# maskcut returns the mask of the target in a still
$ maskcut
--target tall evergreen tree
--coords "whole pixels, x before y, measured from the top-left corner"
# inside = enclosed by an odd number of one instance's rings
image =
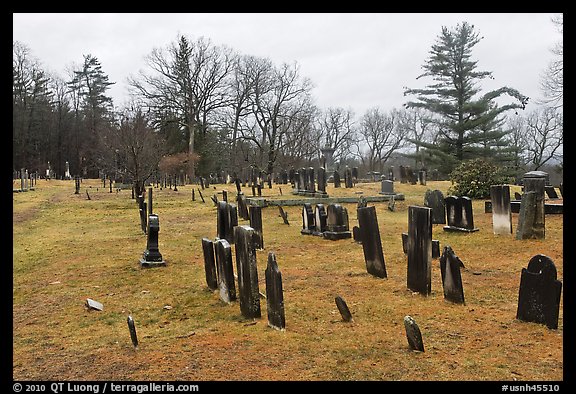
[[[502,122],[500,118],[506,110],[524,109],[529,99],[513,88],[502,87],[479,96],[480,90],[477,83],[486,78],[494,79],[491,72],[477,70],[477,62],[471,59],[473,47],[482,39],[470,23],[462,22],[452,29],[442,26],[442,31],[429,52],[430,56],[422,67],[425,72],[416,78],[431,77],[435,81],[421,89],[405,88],[404,95],[415,95],[417,100],[405,104],[406,108],[424,108],[438,115],[436,119],[440,135],[436,144],[420,143],[436,160],[439,169],[447,174],[461,161],[485,156],[488,147],[495,147],[504,136],[500,128]],[[511,103],[500,106],[494,101],[502,95],[507,95],[514,99]]]

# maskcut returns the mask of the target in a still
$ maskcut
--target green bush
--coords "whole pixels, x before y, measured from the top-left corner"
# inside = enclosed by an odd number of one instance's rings
[[[478,199],[490,197],[490,186],[492,185],[513,183],[513,179],[504,175],[503,170],[497,166],[486,160],[481,158],[464,161],[453,170],[450,174],[450,178],[452,185],[448,191],[448,195],[465,196]]]

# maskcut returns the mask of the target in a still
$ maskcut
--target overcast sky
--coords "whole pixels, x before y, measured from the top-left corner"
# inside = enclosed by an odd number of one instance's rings
[[[550,19],[556,14],[544,13],[282,13],[17,13],[13,15],[13,40],[25,44],[46,69],[68,78],[65,69],[73,63],[81,64],[86,53],[98,58],[104,71],[115,84],[109,91],[117,107],[128,101],[127,76],[137,76],[139,70],[148,70],[144,58],[155,48],[164,48],[175,41],[180,33],[194,40],[202,36],[211,40],[213,44],[227,46],[242,54],[270,58],[277,66],[284,62],[300,64],[301,76],[310,78],[314,85],[313,95],[319,108],[337,107],[350,108],[359,116],[374,106],[386,111],[400,106],[408,100],[403,95],[404,87],[416,88],[431,80],[416,80],[443,25],[452,28],[462,21],[472,23],[483,38],[473,49],[473,59],[478,61],[478,71],[492,71],[494,78],[485,85],[486,90],[509,86],[530,97],[532,103],[541,96],[538,80],[553,57],[550,49],[563,38]]]

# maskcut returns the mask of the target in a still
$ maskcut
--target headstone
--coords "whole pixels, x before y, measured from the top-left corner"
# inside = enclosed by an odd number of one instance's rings
[[[435,259],[440,257],[440,244],[439,240],[434,240],[433,238],[432,243],[432,259]],[[408,233],[406,232],[401,233],[402,239],[402,245],[404,254],[408,254]]]
[[[381,190],[379,194],[395,194],[394,191],[394,182],[390,180],[382,180],[381,183]]]
[[[462,197],[450,196],[445,199],[447,221],[447,225],[442,228],[446,231],[473,232],[480,230],[474,227],[473,217],[472,200],[468,197]]]
[[[408,341],[409,347],[411,350],[424,352],[424,346],[420,329],[414,319],[410,316],[404,316],[404,323],[406,335]]]
[[[234,204],[231,204],[224,201],[219,201],[217,205],[217,237],[222,239],[226,239],[230,244],[234,243],[233,231],[234,227],[238,225],[238,219],[236,207]]]
[[[523,321],[544,324],[551,329],[557,329],[562,286],[561,282],[557,280],[557,270],[552,260],[544,255],[540,254],[531,258],[527,268],[522,268],[519,291],[517,315],[516,318]]]
[[[132,343],[135,349],[139,348],[138,347],[138,342],[136,330],[135,323],[131,315],[127,317],[127,322],[129,330]]]
[[[409,183],[413,185],[417,184],[417,177],[414,173],[413,169],[409,166],[406,167],[406,172]]]
[[[316,191],[315,176],[314,169],[313,167],[309,167],[307,170],[308,176],[308,182],[306,191],[313,193],[317,192]]]
[[[427,296],[431,293],[431,271],[432,249],[432,234],[431,209],[426,207],[408,206],[408,254],[407,277],[407,287],[412,290]]]
[[[550,199],[557,199],[559,198],[554,187],[552,186],[545,186],[545,192]]]
[[[324,238],[332,240],[338,240],[353,237],[349,229],[349,222],[347,209],[339,204],[333,203],[328,205],[327,210],[326,230],[323,233]],[[317,230],[318,232],[318,223],[316,223]]]
[[[289,225],[288,216],[288,215],[284,210],[282,207],[283,206],[278,205],[279,211],[279,213],[283,220],[284,224],[285,224]]]
[[[357,183],[357,179],[359,178],[359,174],[358,169],[357,167],[353,167],[351,171],[353,185]]]
[[[268,256],[267,267],[265,271],[266,296],[268,323],[269,326],[279,330],[285,330],[285,318],[283,294],[282,280],[282,276],[277,264],[275,255],[273,252],[269,252]]]
[[[70,172],[69,163],[67,160],[65,163],[65,179],[67,180],[72,179]]]
[[[318,235],[320,235],[326,231],[327,231],[327,215],[326,210],[323,204],[317,204],[315,208],[315,220],[316,230],[315,230]]]
[[[235,240],[236,258],[239,294],[239,298],[241,313],[245,318],[257,318],[261,317],[257,268],[256,253],[255,245],[257,236],[253,228],[244,225],[242,226],[237,226],[234,231]]]
[[[340,188],[341,186],[341,181],[340,176],[338,171],[334,171],[333,176],[334,187],[336,188]]]
[[[395,198],[393,194],[388,201],[388,205],[387,207],[389,211],[394,212],[395,210]]]
[[[424,170],[419,170],[418,175],[418,181],[420,185],[425,185],[427,184],[426,179],[426,171]]]
[[[362,238],[359,226],[353,226],[352,232],[353,236],[353,240],[357,243],[362,243]]]
[[[352,322],[353,318],[351,313],[344,299],[340,296],[336,296],[335,298],[335,302],[340,313],[344,322]]]
[[[432,190],[428,189],[425,193],[424,202],[424,206],[432,209],[432,224],[446,224],[446,212],[445,201],[443,193],[439,190]]]
[[[153,214],[153,191],[152,187],[148,189],[148,215]]]
[[[387,276],[383,251],[378,224],[375,206],[368,206],[370,207],[358,208],[357,212],[358,221],[361,235],[363,251],[368,274],[369,273],[380,278],[386,278]]]
[[[206,282],[208,286],[211,290],[218,290],[218,282],[216,265],[215,260],[215,255],[213,242],[207,238],[202,238],[202,245],[204,261],[205,272]]]
[[[229,303],[237,299],[236,294],[232,258],[232,253],[230,243],[225,239],[216,239],[215,244],[215,252],[217,272],[219,296],[222,301]]]
[[[390,166],[388,173],[388,180],[394,181],[396,180],[394,174],[394,167],[392,166]]]
[[[315,218],[314,212],[310,203],[304,203],[303,206],[302,211],[303,227],[301,231],[301,234],[309,235],[314,233],[316,231]]]
[[[321,167],[318,170],[318,181],[317,179],[318,187],[318,193],[323,194],[327,194],[326,191],[326,183],[327,181],[326,176],[326,172],[325,168]]]
[[[248,207],[247,203],[246,198],[243,192],[239,192],[236,199],[238,208],[238,216],[244,220],[250,220]]]
[[[163,259],[158,247],[159,221],[158,215],[153,214],[148,216],[147,233],[147,249],[144,251],[143,256],[140,260],[141,267],[150,268],[148,267],[166,266],[166,263]]]
[[[352,188],[353,186],[352,172],[350,168],[346,166],[344,175],[345,181],[345,187],[348,188]]]
[[[79,194],[80,190],[80,178],[81,177],[77,176],[75,178],[75,194]]]
[[[464,295],[461,275],[460,268],[462,264],[461,260],[456,255],[450,246],[445,246],[441,257],[440,258],[440,265],[442,281],[444,292],[444,298],[449,301],[460,304],[465,304]]]
[[[144,200],[144,196],[138,196],[139,210],[141,226],[142,231],[146,234],[147,234],[147,224],[148,216],[149,216],[147,212],[147,204]]]
[[[492,212],[493,232],[497,235],[508,235],[512,234],[512,213],[510,203],[510,189],[509,185],[490,185],[490,192],[492,207]]]
[[[262,212],[262,207],[258,206],[250,206],[249,209],[250,223],[250,227],[254,228],[255,236],[255,245],[256,249],[264,249],[263,235]]]
[[[400,179],[402,184],[406,183],[408,182],[408,178],[406,170],[406,169],[407,168],[402,165],[399,166],[400,175]]]
[[[228,202],[228,194],[226,190],[222,190],[222,200],[226,202]]]
[[[542,220],[543,214],[539,217],[538,201],[537,192],[533,191],[523,193],[522,197],[515,238],[518,240],[529,239],[541,239],[545,238],[545,228],[542,224]]]

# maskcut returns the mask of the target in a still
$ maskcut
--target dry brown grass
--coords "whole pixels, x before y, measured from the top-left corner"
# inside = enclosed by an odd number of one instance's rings
[[[376,205],[388,276],[382,280],[367,274],[361,247],[350,239],[335,241],[300,234],[301,224],[300,207],[286,207],[291,224],[285,226],[275,206],[263,210],[265,251],[258,251],[258,272],[261,292],[265,292],[264,273],[268,251],[274,251],[283,277],[286,331],[277,331],[267,326],[266,300],[261,299],[262,317],[254,322],[243,319],[237,302],[227,306],[205,286],[201,237],[216,237],[216,210],[208,196],[225,188],[235,197],[235,185],[219,185],[204,192],[206,203],[191,200],[191,184],[176,191],[154,189],[154,211],[160,216],[160,250],[168,264],[165,268],[140,269],[138,261],[147,244],[140,229],[138,211],[129,191],[107,193],[97,180],[84,180],[80,195],[74,195],[74,181],[39,181],[35,192],[13,193],[13,377],[22,380],[442,380],[563,380],[563,319],[562,304],[558,330],[515,320],[520,273],[533,255],[541,253],[550,256],[557,266],[559,280],[563,281],[563,215],[546,215],[546,240],[515,240],[513,236],[494,236],[490,214],[484,213],[484,201],[474,201],[474,221],[480,231],[472,234],[447,233],[434,224],[433,237],[452,247],[467,267],[462,272],[466,305],[456,305],[444,300],[438,260],[433,260],[431,296],[425,297],[406,289],[406,256],[402,253],[401,233],[407,230],[407,206],[422,205],[426,188],[448,190],[448,182],[428,182],[428,186],[395,184],[396,192],[404,193],[406,200],[396,202],[396,212],[389,212],[386,203],[369,203]],[[409,351],[403,325],[404,315],[412,315],[421,328],[426,352],[421,353]],[[376,195],[380,183],[366,183],[351,189],[328,187],[329,195]],[[355,322],[343,323],[333,298],[338,294],[346,300]],[[126,321],[129,314],[135,319],[140,343],[139,350],[133,350]],[[104,311],[88,311],[83,304],[88,297],[103,303]],[[351,227],[356,224],[356,204],[347,204]],[[277,186],[262,191],[269,197],[280,195]],[[87,201],[84,189],[88,188],[92,200]],[[282,185],[284,196],[289,194],[288,186]],[[517,224],[517,214],[513,214],[514,232]]]

